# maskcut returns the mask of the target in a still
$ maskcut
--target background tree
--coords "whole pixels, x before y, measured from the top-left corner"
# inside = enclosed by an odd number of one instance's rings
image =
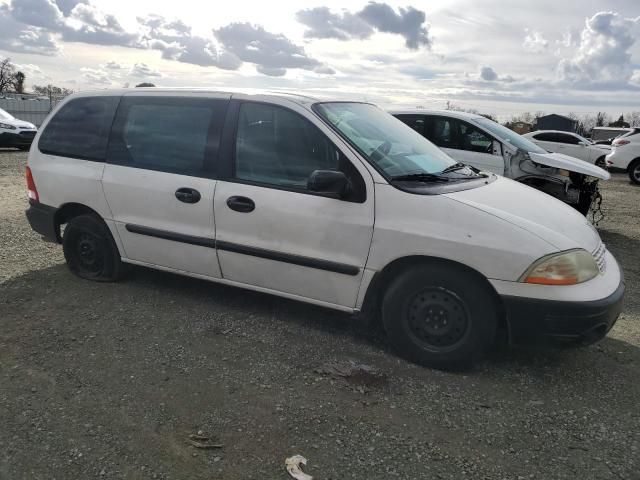
[[[66,96],[74,92],[73,90],[62,87],[58,87],[50,84],[45,86],[34,85],[32,88],[35,93],[39,95],[51,97],[55,96],[60,97]]]
[[[0,61],[0,93],[6,92],[14,89],[14,81],[16,72],[15,67],[11,62],[9,58],[4,58],[6,59]]]
[[[605,125],[609,120],[609,115],[605,112],[597,112],[596,117],[595,126],[600,127]]]
[[[24,91],[25,81],[26,77],[24,73],[20,71],[17,71],[14,75],[13,88],[16,93],[20,93],[20,94],[24,93]]]
[[[134,87],[155,87],[155,85],[151,83],[145,82],[138,84]]]

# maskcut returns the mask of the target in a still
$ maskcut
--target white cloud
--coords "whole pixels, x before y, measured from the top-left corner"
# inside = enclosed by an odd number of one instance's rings
[[[523,48],[528,51],[535,53],[540,53],[544,51],[548,48],[548,42],[539,31],[527,29],[525,29],[526,35],[523,42]]]
[[[160,77],[163,75],[158,71],[154,70],[144,63],[135,63],[129,72],[129,75],[133,77],[147,78],[148,77]]]
[[[586,20],[585,28],[582,32],[577,50],[571,58],[563,58],[558,65],[558,75],[561,80],[569,83],[582,85],[597,84],[622,85],[628,83],[632,77],[633,71],[630,49],[634,45],[640,26],[640,17],[634,18],[625,18],[616,12],[599,12]]]

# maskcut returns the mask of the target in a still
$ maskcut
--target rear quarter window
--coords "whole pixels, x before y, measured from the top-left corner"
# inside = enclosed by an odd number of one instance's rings
[[[89,97],[73,99],[64,105],[49,122],[42,133],[38,145],[39,150],[43,153],[60,156],[97,161],[104,161],[108,142],[110,129],[120,97],[116,96],[105,96],[101,97]]]

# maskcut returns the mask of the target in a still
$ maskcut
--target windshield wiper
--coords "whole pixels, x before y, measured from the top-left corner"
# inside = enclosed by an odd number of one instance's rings
[[[440,173],[447,173],[459,170],[467,167],[467,165],[463,163],[458,162],[442,170]]]
[[[449,178],[441,176],[436,174],[428,173],[417,173],[413,174],[400,175],[391,177],[391,181],[433,181],[448,182]]]

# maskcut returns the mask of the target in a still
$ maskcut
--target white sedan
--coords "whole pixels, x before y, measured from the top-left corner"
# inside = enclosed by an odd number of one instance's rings
[[[606,163],[605,156],[611,152],[611,147],[606,145],[598,145],[591,141],[575,133],[563,131],[547,130],[541,130],[528,133],[523,135],[539,146],[550,152],[565,154],[588,162],[604,168],[606,167]]]

